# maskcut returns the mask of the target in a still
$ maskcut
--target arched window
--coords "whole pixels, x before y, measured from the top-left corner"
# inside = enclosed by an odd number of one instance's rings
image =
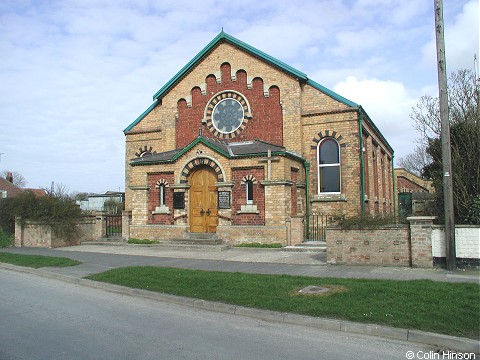
[[[254,185],[252,180],[248,180],[245,182],[246,188],[246,204],[249,205],[253,204],[253,185]]]
[[[340,193],[340,147],[337,141],[333,138],[326,137],[318,144],[317,153],[318,177],[318,194],[329,193]]]
[[[165,206],[165,188],[166,188],[164,183],[163,183],[159,185],[159,206]]]

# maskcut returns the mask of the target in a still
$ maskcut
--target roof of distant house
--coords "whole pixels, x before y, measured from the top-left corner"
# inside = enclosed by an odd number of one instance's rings
[[[15,185],[8,180],[0,177],[0,190],[3,190],[7,192],[7,196],[8,198],[15,197],[22,193],[26,191],[32,192],[36,197],[40,197],[48,195],[47,194],[47,193],[44,189],[22,188],[19,187]]]
[[[7,197],[14,197],[23,192],[23,189],[20,188],[16,186],[9,181],[4,178],[1,178],[0,176],[0,190],[8,191],[7,192]]]

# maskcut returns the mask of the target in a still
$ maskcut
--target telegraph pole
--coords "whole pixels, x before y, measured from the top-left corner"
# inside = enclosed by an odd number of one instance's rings
[[[451,150],[448,101],[447,84],[445,49],[444,34],[443,5],[442,0],[434,0],[435,4],[435,20],[436,40],[437,54],[438,74],[441,132],[442,161],[443,167],[443,185],[445,224],[446,258],[447,266],[447,270],[452,271],[456,269],[455,230],[453,204],[452,169],[451,164]]]

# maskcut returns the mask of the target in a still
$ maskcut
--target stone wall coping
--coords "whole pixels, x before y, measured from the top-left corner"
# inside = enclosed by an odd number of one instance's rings
[[[160,228],[164,229],[169,228],[180,228],[185,229],[188,227],[185,225],[177,225],[159,224],[133,224],[129,226],[132,228]]]
[[[407,221],[411,222],[414,221],[432,221],[438,218],[435,216],[413,216],[411,217],[407,217]]]
[[[399,223],[397,224],[384,224],[386,225],[367,227],[369,226],[361,227],[354,227],[346,229],[341,228],[340,226],[335,224],[328,225],[324,228],[327,230],[331,230],[344,231],[346,232],[351,231],[359,232],[357,231],[369,231],[386,230],[390,230],[403,229],[408,228],[408,224],[403,224]]]
[[[234,183],[232,182],[218,182],[214,184],[216,185],[215,186],[219,188],[223,188],[232,187],[234,186]]]
[[[232,229],[246,229],[244,230],[253,229],[264,229],[271,230],[286,229],[286,225],[267,225],[269,226],[261,225],[228,225],[224,226],[222,225],[218,225],[216,229],[221,228],[223,231],[223,228]]]
[[[455,229],[463,228],[468,229],[472,228],[475,229],[480,229],[480,225],[471,225],[459,224],[455,224]],[[443,225],[433,225],[433,228],[438,229],[443,229],[446,227]]]
[[[171,184],[170,187],[172,189],[189,189],[190,187],[190,185],[188,184]]]
[[[264,186],[293,186],[294,183],[292,181],[288,180],[283,181],[273,180],[264,180],[260,181],[260,184]]]
[[[150,190],[150,187],[148,186],[130,186],[129,189],[134,191],[141,190]]]
[[[316,194],[311,197],[310,202],[346,202],[347,200],[346,195],[344,194]]]

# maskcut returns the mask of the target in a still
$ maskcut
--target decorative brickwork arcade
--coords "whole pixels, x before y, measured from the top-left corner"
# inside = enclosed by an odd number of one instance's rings
[[[184,67],[154,95],[154,103],[124,130],[126,137],[126,210],[132,213],[130,236],[139,238],[166,239],[186,236],[191,232],[211,232],[226,244],[249,242],[279,243],[291,245],[302,241],[309,236],[308,224],[311,214],[354,215],[362,211],[389,214],[395,211],[392,172],[393,150],[363,108],[359,105],[309,79],[307,75],[222,31]]]

